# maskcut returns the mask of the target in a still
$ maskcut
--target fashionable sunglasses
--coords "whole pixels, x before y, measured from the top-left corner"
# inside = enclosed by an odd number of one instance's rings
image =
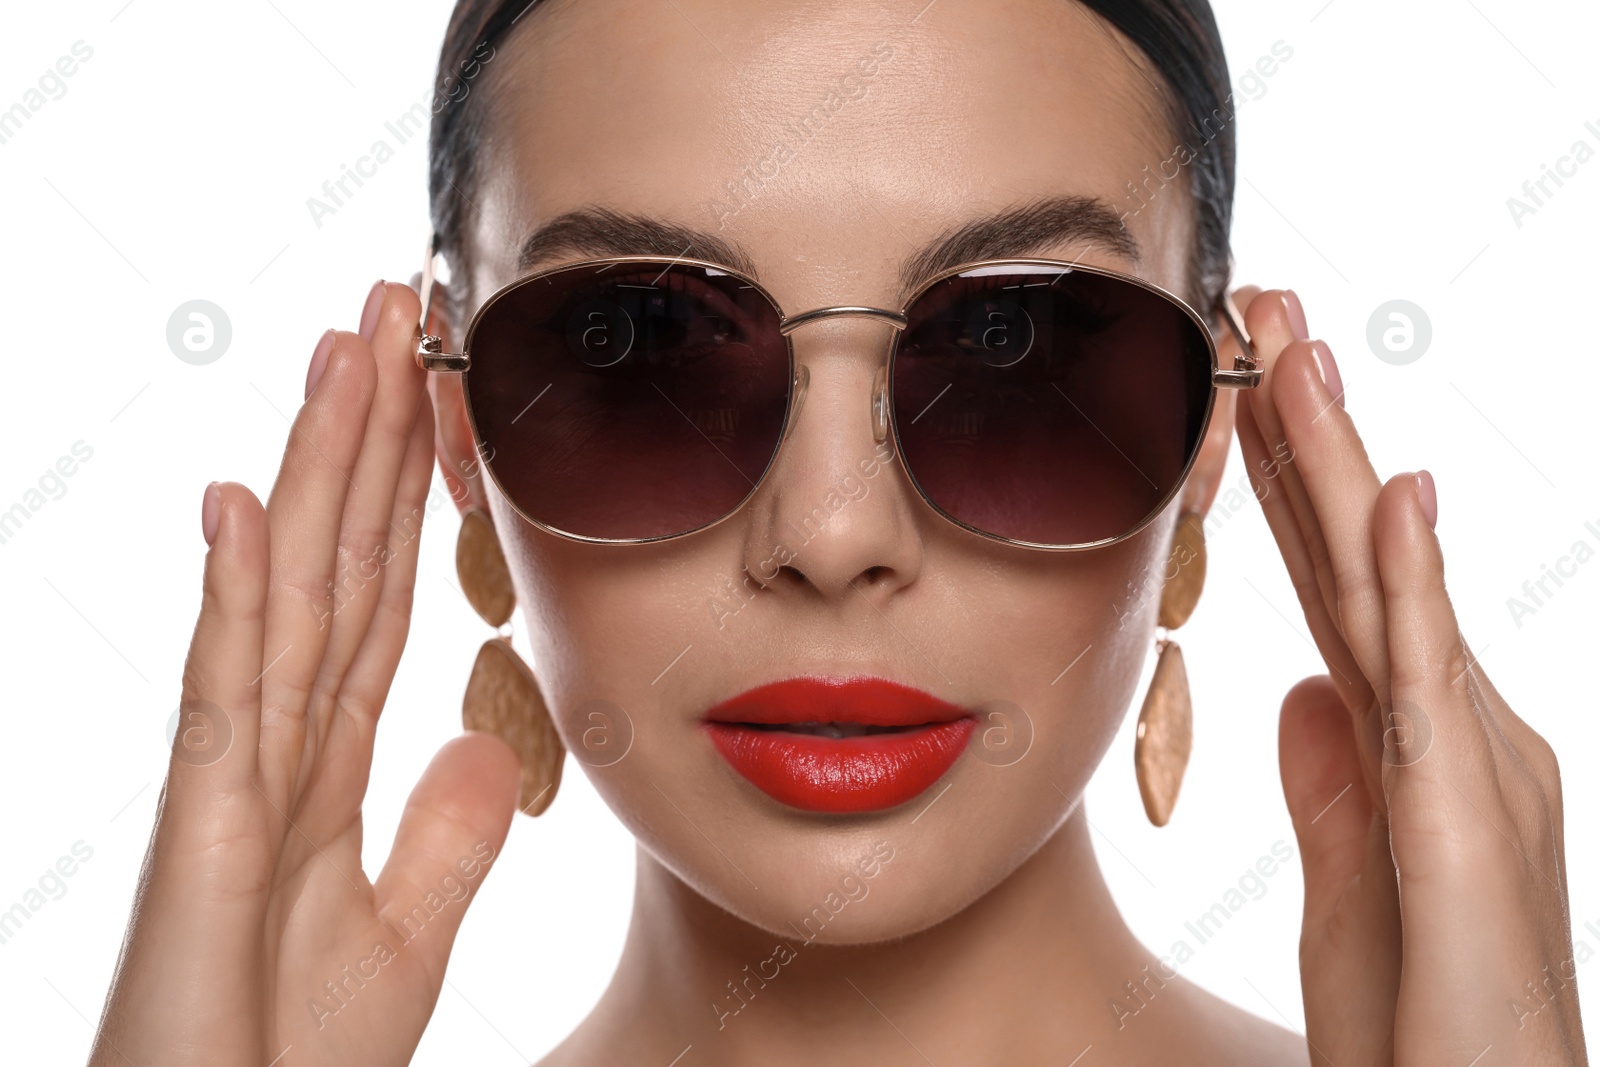
[[[789,316],[758,282],[725,265],[694,259],[628,255],[570,264],[522,277],[495,292],[474,314],[458,353],[446,353],[430,324],[434,258],[431,246],[424,277],[418,362],[427,370],[461,372],[469,418],[483,461],[498,488],[521,516],[550,533],[586,542],[645,543],[697,532],[732,516],[760,487],[798,415],[808,382],[807,368],[796,363],[791,334],[808,324],[839,316],[872,316],[893,328],[887,359],[876,374],[870,397],[870,428],[880,450],[891,437],[910,481],[931,508],[961,528],[1008,544],[1056,551],[1113,544],[1143,529],[1174,496],[1196,459],[1219,389],[1257,386],[1263,371],[1231,300],[1225,311],[1244,353],[1231,369],[1220,369],[1217,345],[1204,321],[1184,300],[1148,282],[1112,271],[1039,258],[987,261],[957,267],[929,281],[899,310],[857,306],[824,307]]]

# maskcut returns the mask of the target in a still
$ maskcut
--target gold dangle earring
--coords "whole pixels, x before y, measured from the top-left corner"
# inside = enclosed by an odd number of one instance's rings
[[[474,663],[462,704],[463,727],[494,734],[505,740],[519,756],[521,767],[519,806],[524,814],[537,817],[548,808],[558,790],[566,753],[533,674],[505,636],[496,636],[483,644]],[[515,590],[489,514],[476,507],[464,512],[456,549],[456,565],[461,588],[474,609],[489,625],[499,628],[509,622],[515,607]]]
[[[1166,826],[1172,813],[1192,747],[1192,704],[1181,648],[1163,632],[1157,640],[1158,659],[1137,723],[1135,754],[1136,778],[1147,815],[1154,826]],[[1158,625],[1163,631],[1171,631],[1186,622],[1198,601],[1205,577],[1206,561],[1204,534],[1199,510],[1184,511],[1176,527],[1159,606]]]

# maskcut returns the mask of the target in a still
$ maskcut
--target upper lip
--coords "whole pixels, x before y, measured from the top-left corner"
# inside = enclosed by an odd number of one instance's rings
[[[916,688],[876,677],[831,678],[810,676],[785,679],[752,688],[714,706],[704,716],[707,722],[777,725],[811,723],[851,723],[870,726],[911,726],[952,721],[972,714],[967,710]]]

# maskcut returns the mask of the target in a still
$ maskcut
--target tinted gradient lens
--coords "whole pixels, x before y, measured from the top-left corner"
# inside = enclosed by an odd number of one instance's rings
[[[508,289],[481,310],[469,338],[470,369],[464,377],[473,418],[488,465],[503,491],[529,518],[559,531],[589,539],[650,539],[686,533],[730,515],[753,491],[776,452],[784,429],[792,372],[788,343],[779,331],[779,312],[761,292],[737,277],[702,266],[663,261],[613,263],[567,268]]]
[[[992,535],[1043,546],[1084,545],[1121,537],[1153,514],[1179,484],[1198,448],[1211,398],[1211,354],[1205,329],[1178,303],[1132,282],[1083,271],[1013,265],[971,271],[937,283],[915,301],[894,359],[890,392],[904,466],[929,500],[953,520]]]

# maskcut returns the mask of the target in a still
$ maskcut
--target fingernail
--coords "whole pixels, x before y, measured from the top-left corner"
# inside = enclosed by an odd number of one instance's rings
[[[327,361],[335,340],[335,331],[329,328],[320,339],[312,357],[308,370],[305,387],[305,399],[309,398],[319,381],[325,369]]]
[[[218,483],[214,481],[207,486],[203,496],[202,515],[202,533],[208,547],[214,543],[218,529],[220,502],[220,488]]]
[[[1437,510],[1437,499],[1435,483],[1430,472],[1424,469],[1413,474],[1417,484],[1417,492],[1419,503],[1430,529],[1436,528]]]
[[[364,306],[360,322],[359,332],[363,339],[370,343],[373,338],[378,316],[382,306],[385,293],[385,282],[380,279],[372,288]]]
[[[1283,296],[1285,305],[1294,334],[1297,339],[1304,340],[1309,339],[1309,332],[1306,318],[1303,307],[1297,295],[1291,290],[1283,290]]]
[[[1344,391],[1340,373],[1330,348],[1322,341],[1312,342],[1311,352],[1315,365],[1331,397],[1340,407],[1344,408]]]

